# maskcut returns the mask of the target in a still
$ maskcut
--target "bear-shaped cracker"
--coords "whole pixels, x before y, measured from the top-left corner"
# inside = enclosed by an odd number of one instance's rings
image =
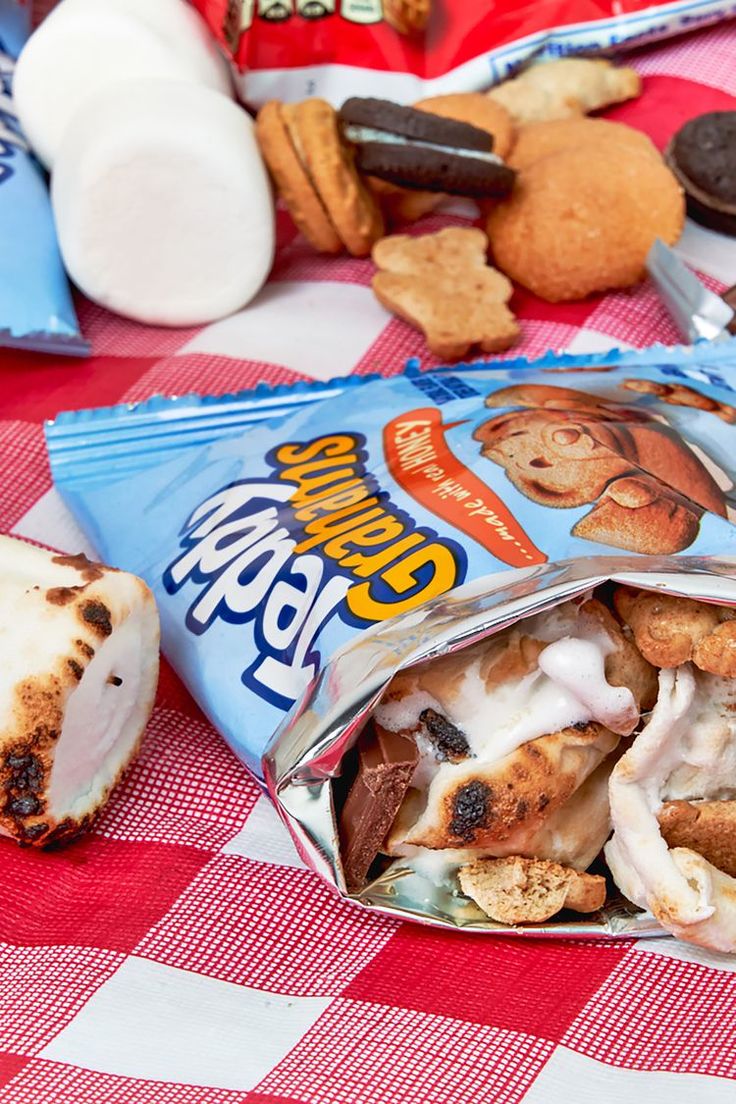
[[[483,352],[497,352],[507,348],[518,338],[519,326],[506,304],[512,295],[512,285],[505,276],[487,264],[486,255],[488,243],[485,233],[476,228],[447,228],[438,232],[417,237],[398,235],[383,238],[373,247],[372,256],[379,270],[372,280],[373,290],[381,305],[424,332],[429,350],[443,360],[456,360],[466,355],[473,346],[479,346]]]

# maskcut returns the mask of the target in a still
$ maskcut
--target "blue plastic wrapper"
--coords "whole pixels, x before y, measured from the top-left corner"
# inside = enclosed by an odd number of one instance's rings
[[[433,601],[466,582],[513,569],[538,569],[561,561],[610,562],[611,556],[661,564],[681,553],[700,559],[736,557],[733,494],[736,473],[736,344],[680,350],[463,366],[366,383],[356,380],[203,400],[189,397],[61,416],[46,428],[52,471],[58,489],[103,559],[145,577],[160,604],[164,651],[202,707],[247,766],[262,777],[261,758],[268,740],[332,655],[362,631]]]
[[[14,114],[11,96],[14,62],[29,32],[30,5],[0,0],[0,244],[0,345],[72,355],[86,354],[90,349],[80,333],[57,242],[51,206],[42,171],[30,153]]]

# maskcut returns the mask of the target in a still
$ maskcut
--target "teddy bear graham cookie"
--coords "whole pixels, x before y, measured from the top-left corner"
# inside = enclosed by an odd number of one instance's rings
[[[436,233],[415,237],[396,235],[382,239],[373,248],[372,256],[379,270],[372,280],[373,291],[382,305],[424,333],[431,352],[442,359],[455,360],[467,354],[474,345],[484,352],[497,352],[509,348],[519,335],[519,326],[507,305],[512,293],[511,283],[505,276],[486,263],[487,238],[481,230],[474,228],[447,228]]]

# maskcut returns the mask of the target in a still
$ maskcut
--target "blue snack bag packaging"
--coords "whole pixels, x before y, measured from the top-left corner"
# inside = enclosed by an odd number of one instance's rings
[[[367,744],[355,744],[396,672],[461,649],[515,623],[566,603],[568,609],[613,583],[735,606],[736,346],[726,343],[680,350],[469,365],[366,383],[356,379],[217,398],[154,399],[136,406],[63,415],[46,428],[52,471],[58,489],[103,559],[144,576],[159,600],[164,653],[241,760],[266,785],[306,862],[349,899],[386,914],[447,927],[514,934],[527,928],[489,915],[458,891],[455,868],[465,852],[410,848],[378,859],[368,880],[356,883],[344,817],[356,763],[379,725],[366,728]],[[616,895],[592,916],[559,916],[532,926],[535,933],[587,938],[664,934],[653,917]]]
[[[46,429],[55,484],[102,558],[143,576],[155,591],[161,611],[164,651],[210,718],[248,767],[262,777],[262,756],[272,734],[314,683],[329,658],[368,629],[417,610],[482,577],[521,571],[542,577],[560,563],[592,564],[611,557],[638,562],[730,556],[736,551],[734,508],[736,393],[731,386],[736,354],[729,344],[703,350],[548,360],[533,365],[472,366],[360,384],[355,381],[262,399],[156,400],[142,406],[62,416]]]
[[[31,5],[8,0],[0,1],[0,241],[0,345],[59,354],[85,355],[90,349],[80,333],[57,242],[51,207],[43,173],[33,157],[19,127],[12,104],[12,82],[14,63],[29,32]]]

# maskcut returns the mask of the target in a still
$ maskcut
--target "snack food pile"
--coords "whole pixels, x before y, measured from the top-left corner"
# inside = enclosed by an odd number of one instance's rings
[[[344,791],[339,819],[345,879],[352,893],[362,889],[379,854],[388,873],[410,865],[434,881],[454,886],[492,919],[508,924],[546,921],[563,909],[589,914],[602,908],[607,895],[605,872],[586,873],[603,848],[616,887],[680,938],[726,951],[736,950],[736,921],[731,904],[736,857],[733,850],[736,665],[736,612],[731,608],[619,586],[581,601],[567,602],[461,650],[409,669],[392,680],[357,743],[352,774],[335,785]]]
[[[490,368],[406,375],[361,393],[302,395],[285,422],[255,431],[226,398],[192,409],[186,401],[92,415],[115,460],[73,418],[47,431],[54,479],[66,502],[107,558],[136,574],[117,573],[85,560],[5,549],[34,568],[8,600],[48,621],[52,652],[21,656],[12,692],[29,708],[6,754],[8,804],[0,828],[25,843],[54,843],[83,830],[133,755],[150,712],[157,674],[158,625],[151,590],[165,612],[166,646],[197,699],[249,767],[265,779],[302,841],[308,819],[289,808],[301,769],[326,787],[318,833],[338,887],[370,905],[372,887],[420,873],[473,917],[513,926],[606,912],[612,885],[681,939],[735,951],[730,903],[733,856],[733,614],[731,605],[658,588],[667,568],[688,578],[732,549],[735,408],[717,357],[693,373],[685,352],[660,360],[585,362],[579,387],[549,377],[569,364],[517,365],[507,383]],[[64,0],[31,39],[18,62],[14,88],[21,125],[51,175],[51,197],[63,262],[74,283],[98,303],[143,322],[182,327],[235,313],[257,296],[274,256],[274,195],[316,252],[372,259],[371,287],[379,304],[423,333],[429,352],[446,361],[509,350],[522,332],[513,310],[514,284],[553,304],[641,283],[655,247],[677,243],[686,215],[732,233],[736,223],[731,150],[735,113],[718,111],[691,120],[672,136],[664,157],[641,130],[590,114],[640,95],[641,77],[630,67],[591,57],[541,61],[481,91],[436,93],[407,104],[370,95],[267,99],[254,120],[233,99],[229,72],[200,19],[182,0],[164,0],[155,10],[141,0]],[[460,623],[431,657],[394,665],[400,672],[369,692],[368,681],[392,653],[393,617],[452,609],[463,586],[512,568],[535,579],[600,561],[600,580],[577,595],[462,633]],[[309,708],[364,629],[384,658],[354,681],[365,699],[331,703],[351,714],[323,731],[327,711]],[[416,45],[431,23],[431,5],[384,4],[383,22]],[[450,197],[478,213],[479,224],[422,232],[422,220]],[[620,583],[636,556],[669,558],[649,565],[651,588]]]
[[[729,118],[717,115],[690,122],[670,143],[666,163],[643,132],[587,114],[639,96],[642,81],[635,69],[600,58],[570,57],[537,62],[487,89],[423,96],[412,106],[370,96],[348,95],[337,110],[327,99],[270,100],[261,107],[253,130],[249,114],[233,102],[230,74],[203,21],[184,0],[167,0],[153,7],[139,0],[113,0],[103,7],[88,0],[64,0],[40,26],[22,51],[13,82],[19,121],[34,151],[51,172],[51,197],[61,253],[70,279],[96,303],[153,325],[188,326],[211,321],[243,309],[261,289],[274,259],[274,210],[264,166],[297,227],[318,252],[372,258],[379,270],[372,283],[380,304],[425,333],[429,352],[444,359],[506,350],[521,335],[508,306],[515,284],[552,303],[582,299],[598,292],[634,286],[646,277],[646,257],[656,239],[672,245],[683,231],[686,197],[693,217],[728,225],[729,179],[718,167],[728,159]],[[392,232],[429,214],[449,196],[479,204],[481,237],[473,230],[431,235],[422,246]],[[423,35],[430,7],[411,4],[382,12],[392,34]],[[718,180],[707,201],[709,172]],[[258,17],[277,20],[276,7]]]
[[[519,332],[506,305],[513,291],[505,276],[550,302],[581,299],[595,292],[632,286],[646,277],[646,258],[656,238],[673,245],[683,230],[685,211],[683,188],[646,135],[621,123],[589,118],[585,113],[638,95],[641,81],[634,70],[593,59],[564,59],[533,67],[487,93],[450,93],[420,101],[412,108],[373,98],[349,98],[338,111],[322,99],[286,105],[272,100],[261,109],[256,126],[258,140],[278,192],[303,233],[319,252],[371,255],[379,270],[372,286],[381,304],[424,332],[430,352],[445,359],[458,359],[475,346],[488,353],[511,347]],[[449,195],[476,199],[483,207],[486,238],[470,228],[427,235],[382,237],[386,225],[420,219]],[[483,264],[488,247],[497,270]]]

